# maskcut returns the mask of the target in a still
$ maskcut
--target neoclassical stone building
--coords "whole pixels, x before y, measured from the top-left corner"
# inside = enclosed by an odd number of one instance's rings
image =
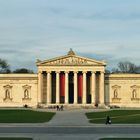
[[[122,107],[140,107],[140,74],[105,74],[105,69],[106,63],[103,61],[99,61],[92,59],[87,58],[76,55],[71,49],[67,55],[47,60],[43,61],[37,60],[36,64],[38,68],[38,74],[0,74],[0,107],[20,107],[26,104],[32,107],[37,107],[38,105],[43,106],[51,106],[61,104],[69,106],[103,106],[116,105]]]

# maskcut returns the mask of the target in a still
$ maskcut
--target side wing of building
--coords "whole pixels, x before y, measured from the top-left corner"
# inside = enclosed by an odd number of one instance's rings
[[[107,74],[109,75],[105,75],[105,104],[110,105],[114,105],[122,107],[140,107],[140,74]]]
[[[32,107],[36,106],[38,101],[37,100],[37,78],[38,80],[37,74],[0,74],[0,107],[24,107],[22,106],[27,105]]]

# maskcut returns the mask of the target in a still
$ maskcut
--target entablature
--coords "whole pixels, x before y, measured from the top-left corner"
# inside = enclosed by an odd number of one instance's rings
[[[102,66],[103,67],[85,67],[87,66],[83,67],[77,67],[79,66],[75,67],[65,66],[57,67],[59,66],[48,67],[44,67],[40,66],[38,69],[39,72],[44,71],[90,71],[99,72],[97,71],[102,72],[100,71],[104,72],[105,70],[106,69]]]

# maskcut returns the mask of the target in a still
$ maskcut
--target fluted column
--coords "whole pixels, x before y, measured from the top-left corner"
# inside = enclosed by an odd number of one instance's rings
[[[88,72],[83,71],[83,92],[82,103],[85,104],[87,103],[87,99],[86,90],[87,86],[86,88],[86,73]]]
[[[51,102],[51,72],[48,72],[47,70],[47,104],[50,104]]]
[[[60,102],[60,74],[59,76],[60,72],[57,71],[56,74],[56,103],[59,104]]]
[[[99,99],[99,104],[102,105],[104,104],[104,72],[100,72],[100,86]]]
[[[74,72],[74,104],[77,104],[78,99],[77,86],[77,73],[79,72]]]
[[[68,79],[68,73],[70,72],[65,71],[65,104],[68,104],[69,99],[68,98],[68,91],[69,89],[68,84],[69,86]]]
[[[42,86],[43,75],[41,71],[39,71],[38,76],[38,103],[41,103],[42,101],[42,90],[43,86],[42,88],[43,84]]]

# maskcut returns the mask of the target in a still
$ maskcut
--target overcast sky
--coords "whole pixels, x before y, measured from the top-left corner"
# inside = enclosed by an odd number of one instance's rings
[[[31,69],[36,70],[35,62],[37,58],[42,60],[52,58],[58,56],[65,55],[71,47],[79,55],[96,59],[106,61],[109,69],[115,67],[118,62],[124,60],[128,60],[136,64],[140,65],[140,0],[0,0],[0,58],[7,60],[13,70],[14,69],[24,67]]]

